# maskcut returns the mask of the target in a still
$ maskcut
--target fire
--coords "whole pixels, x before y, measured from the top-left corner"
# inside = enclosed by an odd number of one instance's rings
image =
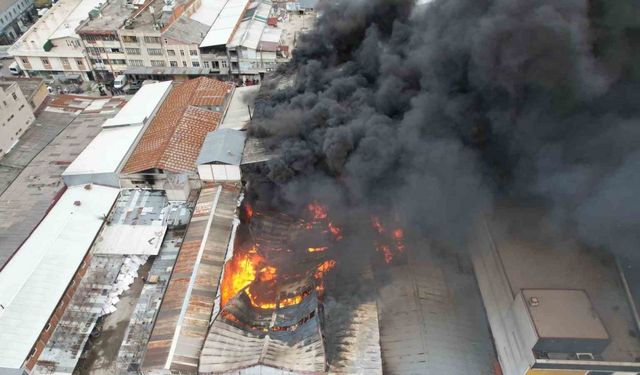
[[[333,268],[336,264],[335,260],[330,259],[325,261],[318,266],[317,265],[316,271],[314,275],[315,278],[321,280],[327,272]]]
[[[327,207],[323,205],[314,202],[307,205],[307,209],[312,213],[314,221],[315,220],[319,220],[326,219],[327,217]]]
[[[341,240],[342,238],[342,230],[338,227],[333,224],[334,223],[329,222],[328,224],[328,228],[329,232],[333,235],[336,240]]]
[[[384,233],[384,228],[381,223],[379,217],[375,216],[374,215],[371,219],[373,228],[376,230],[378,234],[380,234]]]
[[[310,253],[320,252],[324,252],[329,249],[327,248],[329,247],[310,247],[306,250]]]
[[[404,241],[404,233],[403,229],[397,227],[388,232],[380,220],[378,216],[371,216],[371,223],[373,228],[380,238],[376,241],[374,241],[374,245],[377,251],[383,255],[385,263],[391,263],[396,253],[403,253],[405,248]],[[398,220],[396,217],[396,223]]]
[[[257,272],[257,267],[260,262],[260,257],[257,252],[257,247],[254,246],[246,252],[240,251],[234,254],[234,256],[225,264],[224,275],[221,286],[221,303],[223,306],[234,296],[241,290],[250,284],[255,280]]]
[[[324,257],[321,263],[309,270],[293,274],[287,272],[291,270],[280,270],[273,264],[269,262],[268,251],[273,249],[263,249],[255,245],[249,248],[238,248],[231,259],[225,264],[224,277],[221,283],[221,305],[224,306],[233,297],[243,290],[252,305],[261,309],[271,309],[299,304],[310,291],[298,292],[294,295],[277,295],[279,282],[313,276],[316,280],[316,291],[320,294],[324,291],[323,280],[324,276],[336,265],[336,261],[332,259],[327,259],[325,254],[329,254],[329,246],[311,246],[306,248],[307,253],[317,253]],[[335,240],[342,240],[342,229],[328,220],[328,212],[327,207],[314,201],[306,206],[309,214],[305,220],[301,220],[301,227],[310,230],[316,229],[321,233],[326,233]],[[250,204],[246,203],[243,205],[247,223],[256,214]]]
[[[253,207],[248,203],[247,202],[244,206],[245,210],[245,215],[246,213],[247,220],[249,220],[253,217],[254,213]]]

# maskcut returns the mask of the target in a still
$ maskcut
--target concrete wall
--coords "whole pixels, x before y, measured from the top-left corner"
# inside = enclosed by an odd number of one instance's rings
[[[514,297],[498,253],[496,249],[487,226],[484,222],[478,224],[474,243],[471,250],[473,264],[492,334],[499,361],[504,375],[525,375],[534,361],[532,350],[526,348],[531,338],[527,335],[523,336],[519,329],[514,310],[520,309],[515,302]]]
[[[0,86],[0,157],[7,153],[10,149],[25,132],[35,119],[32,108],[22,93],[16,82],[9,85]]]
[[[202,181],[240,181],[241,179],[240,167],[232,165],[208,164],[203,165],[198,165],[198,173]]]
[[[62,175],[63,180],[67,186],[79,185],[83,185],[91,183],[119,188],[120,186],[120,182],[117,172],[111,173],[102,173],[86,174]]]

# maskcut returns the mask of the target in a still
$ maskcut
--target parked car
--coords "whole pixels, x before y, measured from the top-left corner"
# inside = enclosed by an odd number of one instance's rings
[[[119,75],[115,78],[113,86],[114,88],[115,89],[120,90],[124,89],[124,87],[127,83],[127,77],[124,75]]]
[[[12,75],[20,75],[22,72],[22,70],[18,64],[18,63],[14,61],[10,66],[9,69]]]
[[[142,84],[140,81],[131,81],[125,91],[126,91],[127,94],[133,94],[135,93],[141,88]]]

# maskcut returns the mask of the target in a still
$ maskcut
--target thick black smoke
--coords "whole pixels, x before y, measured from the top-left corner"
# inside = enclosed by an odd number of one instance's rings
[[[257,198],[282,207],[297,207],[311,200],[325,201],[346,225],[375,212],[396,215],[406,224],[441,244],[460,246],[476,218],[505,197],[521,199],[541,198],[550,204],[555,222],[575,232],[590,245],[629,255],[640,241],[640,144],[640,3],[636,0],[438,0],[419,6],[408,0],[337,0],[323,10],[314,30],[301,38],[293,60],[282,74],[293,76],[293,85],[265,92],[258,101],[251,134],[262,138],[281,155],[262,173],[249,178]]]

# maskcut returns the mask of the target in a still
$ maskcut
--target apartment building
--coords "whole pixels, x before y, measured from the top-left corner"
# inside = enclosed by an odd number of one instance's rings
[[[90,61],[91,68],[99,80],[110,80],[119,74],[127,74],[136,78],[177,79],[206,74],[231,76],[242,79],[259,79],[259,74],[272,70],[278,62],[286,61],[277,55],[282,43],[282,31],[266,25],[272,6],[271,0],[153,0],[146,3],[140,0],[111,0],[95,11],[77,29]]]
[[[32,108],[20,89],[18,82],[4,81],[0,81],[0,158],[6,154],[16,143],[35,119]]]
[[[274,6],[270,0],[131,0],[60,0],[16,42],[9,52],[29,76],[74,75],[90,80],[109,81],[121,73],[140,78],[169,79],[179,80],[201,75],[219,75],[246,81],[259,81],[263,74],[275,69],[276,64],[287,61],[282,30],[266,24]]]
[[[99,6],[103,0],[61,0],[56,3],[23,35],[19,38],[9,50],[9,54],[14,56],[19,65],[28,76],[40,76],[49,77],[53,75],[62,75],[72,78],[81,78],[85,80],[94,80],[84,48],[78,35],[75,30],[80,23],[88,17],[89,12]]]
[[[33,0],[0,0],[0,44],[6,45],[11,44],[22,34],[29,28],[26,26],[34,21],[34,4]]]
[[[203,62],[207,66],[211,66],[212,71],[222,75],[232,76],[243,81],[252,80],[260,80],[264,73],[275,70],[277,64],[288,61],[282,30],[268,25],[267,21],[273,11],[273,4],[271,0],[229,0],[223,6],[200,44]]]
[[[77,30],[88,55],[92,69],[99,80],[109,80],[131,68],[200,67],[197,36],[206,32],[207,26],[195,22],[191,22],[187,15],[194,12],[200,4],[200,0],[155,0],[147,2],[136,0],[111,0],[90,16]]]

